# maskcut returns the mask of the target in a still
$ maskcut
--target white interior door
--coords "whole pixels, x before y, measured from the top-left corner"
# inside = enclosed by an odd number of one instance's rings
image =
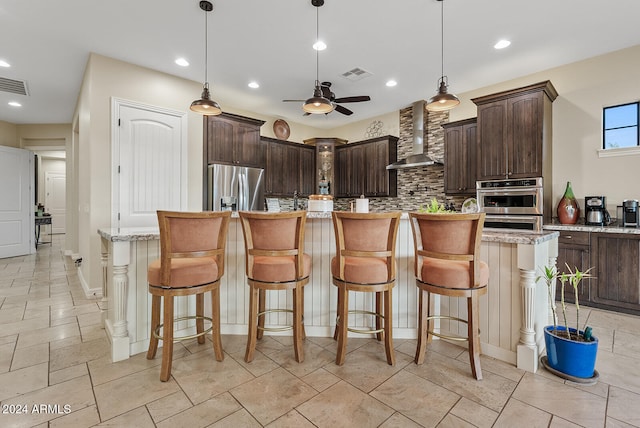
[[[34,253],[35,249],[34,202],[34,156],[32,152],[26,150],[0,146],[0,258],[11,257]]]
[[[146,106],[130,105],[116,102],[117,122],[117,131],[116,152],[113,157],[118,161],[115,168],[118,184],[113,186],[116,193],[114,200],[118,215],[113,223],[118,227],[134,227],[157,226],[157,209],[180,210],[186,208],[186,117],[184,113],[169,112]]]
[[[63,172],[45,172],[45,205],[46,209],[51,215],[52,224],[51,225],[51,233],[58,234],[65,233],[66,229],[66,176]]]

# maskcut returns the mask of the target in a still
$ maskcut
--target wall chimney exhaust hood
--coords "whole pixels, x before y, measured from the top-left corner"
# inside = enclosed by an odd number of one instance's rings
[[[443,162],[434,159],[428,156],[424,152],[424,101],[421,100],[413,103],[412,108],[412,127],[413,135],[412,154],[403,159],[386,166],[386,170],[391,170],[415,167],[421,167],[435,165],[443,165]]]

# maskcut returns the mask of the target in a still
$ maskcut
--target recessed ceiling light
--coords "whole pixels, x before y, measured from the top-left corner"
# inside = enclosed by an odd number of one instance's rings
[[[0,67],[10,67],[10,64],[7,62],[3,60],[0,60]]]
[[[393,87],[397,85],[397,81],[394,80],[390,80],[386,82],[386,86],[389,87]]]
[[[327,46],[323,41],[319,40],[313,44],[313,48],[316,50],[321,51],[326,49],[327,47]]]
[[[12,101],[7,104],[14,107],[20,107],[23,105],[18,102]]]
[[[255,89],[259,88],[260,85],[257,82],[253,81],[248,84],[248,85],[250,88]]]
[[[179,58],[175,60],[175,63],[180,66],[185,67],[189,66],[189,62],[185,59],[183,58]]]
[[[509,46],[512,43],[509,41],[504,39],[499,41],[494,45],[495,50],[496,49],[503,49]]]

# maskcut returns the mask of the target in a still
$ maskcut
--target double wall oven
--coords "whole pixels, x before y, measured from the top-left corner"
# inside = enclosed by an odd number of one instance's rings
[[[545,217],[545,208],[548,212],[550,207],[544,207],[543,178],[536,178],[478,181],[476,185],[477,197],[479,209],[486,213],[485,228],[518,231],[541,232]]]

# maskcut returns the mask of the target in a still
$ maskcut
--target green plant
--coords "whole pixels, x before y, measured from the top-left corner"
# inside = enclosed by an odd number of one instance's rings
[[[579,286],[582,280],[593,277],[589,273],[592,269],[591,267],[583,272],[576,267],[572,269],[566,264],[567,271],[563,272],[558,272],[555,266],[545,266],[542,270],[542,275],[536,278],[536,282],[542,278],[545,282],[547,286],[549,301],[552,313],[554,327],[552,332],[560,337],[560,333],[557,327],[558,321],[558,317],[555,305],[555,297],[553,294],[553,286],[556,282],[556,280],[560,280],[560,301],[564,325],[565,329],[564,334],[569,340],[586,341],[591,341],[591,327],[585,327],[584,332],[580,335],[580,325],[579,318],[580,314],[579,295]],[[571,333],[569,327],[569,323],[567,319],[567,305],[565,299],[565,287],[567,283],[571,285],[574,293],[576,316],[575,333]]]
[[[436,198],[432,198],[430,203],[425,206],[421,205],[419,209],[419,212],[424,213],[440,213],[453,212],[453,211],[446,209],[446,205],[444,204],[440,204],[437,200]]]

